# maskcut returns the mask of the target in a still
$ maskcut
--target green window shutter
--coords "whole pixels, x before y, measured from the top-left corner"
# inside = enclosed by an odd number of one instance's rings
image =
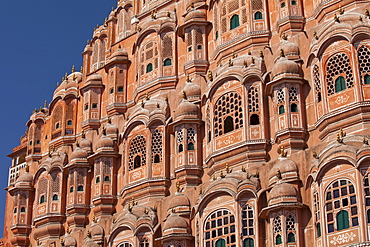
[[[230,30],[231,30],[239,26],[240,25],[239,22],[239,16],[236,14],[235,14],[231,17],[230,22]]]
[[[224,239],[219,239],[216,241],[216,245],[214,246],[219,247],[226,247],[226,243]]]
[[[288,243],[294,243],[295,241],[295,234],[291,232],[290,232],[287,237],[288,238],[287,242],[288,240]]]
[[[254,239],[250,238],[246,238],[244,241],[243,247],[254,247]]]
[[[346,89],[346,84],[345,80],[343,76],[339,76],[335,81],[335,91],[336,93],[342,91]]]
[[[286,113],[285,112],[285,108],[284,105],[280,105],[282,106],[279,106],[279,115],[282,114]]]
[[[262,13],[258,11],[258,12],[255,13],[254,18],[255,20],[259,20],[263,19],[262,14]]]
[[[282,244],[282,238],[280,234],[279,234],[275,237],[275,241],[276,245],[278,245]]]
[[[148,73],[152,71],[153,69],[153,64],[151,63],[149,63],[146,68],[146,73]]]
[[[321,225],[319,222],[316,226],[317,230],[317,236],[320,237],[321,237]]]
[[[349,219],[348,212],[344,210],[343,210],[339,212],[338,213],[336,217],[337,221],[337,229],[338,231],[349,228]]]
[[[364,80],[365,85],[366,84],[370,84],[370,75],[365,75]]]

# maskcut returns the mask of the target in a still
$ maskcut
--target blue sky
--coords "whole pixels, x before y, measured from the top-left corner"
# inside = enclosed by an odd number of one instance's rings
[[[112,7],[116,6],[117,0],[67,0],[61,1],[39,0],[29,1],[21,0],[19,1],[4,1],[0,8],[0,83],[1,87],[0,106],[0,114],[1,118],[0,125],[1,134],[0,157],[0,183],[0,237],[3,237],[3,223],[6,191],[1,189],[7,187],[8,171],[11,161],[6,155],[10,153],[13,147],[19,145],[19,137],[23,135],[26,129],[25,125],[34,108],[38,108],[43,105],[44,100],[50,101],[57,82],[60,82],[65,73],[70,71],[73,64],[79,69],[83,61],[81,55],[87,40],[91,39],[95,24],[103,24],[104,18],[108,16]]]

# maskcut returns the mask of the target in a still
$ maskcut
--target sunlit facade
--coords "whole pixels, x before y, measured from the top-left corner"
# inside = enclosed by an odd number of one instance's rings
[[[370,246],[370,42],[370,1],[235,0],[217,1],[128,0],[119,2],[101,26],[97,27],[83,52],[83,66],[80,72],[74,70],[65,76],[53,95],[50,103],[32,113],[20,145],[9,156],[14,160],[10,169],[7,193],[3,246],[136,247],[237,247]]]

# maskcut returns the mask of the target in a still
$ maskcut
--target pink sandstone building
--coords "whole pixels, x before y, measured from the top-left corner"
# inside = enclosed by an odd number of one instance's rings
[[[20,145],[9,155],[13,161],[9,174],[3,246],[134,247],[237,247],[370,246],[370,64],[370,0],[183,0],[120,0],[101,26],[97,27],[83,52],[83,68],[66,75],[55,91],[50,103],[32,113]]]

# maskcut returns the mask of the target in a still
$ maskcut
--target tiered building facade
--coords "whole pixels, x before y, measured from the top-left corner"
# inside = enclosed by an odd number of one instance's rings
[[[337,246],[363,245],[370,240],[370,72],[370,1],[366,0],[207,0],[120,0],[102,25],[96,28],[83,53],[83,66],[80,71],[67,74],[55,91],[50,103],[32,113],[20,145],[9,156],[13,159],[7,191],[4,246],[190,247]]]

